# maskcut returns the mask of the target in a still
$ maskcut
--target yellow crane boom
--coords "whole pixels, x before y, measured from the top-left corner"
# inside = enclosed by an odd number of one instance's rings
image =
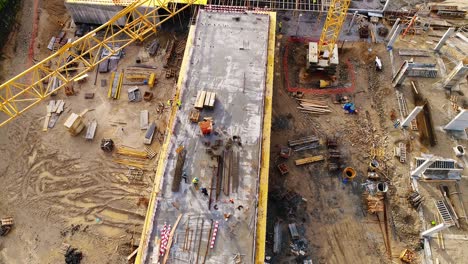
[[[330,4],[329,9],[321,35],[318,44],[318,52],[320,58],[324,58],[329,59],[333,53],[333,50],[338,39],[341,29],[346,17],[347,13],[351,0],[332,0]]]
[[[142,41],[156,33],[157,27],[188,7],[197,2],[197,0],[135,0],[106,23],[71,43],[66,44],[55,53],[4,83],[0,85],[0,127],[11,121],[61,88],[90,71],[101,62],[116,54],[129,45],[136,41]],[[124,18],[126,22],[124,26],[118,26],[117,20]],[[101,55],[104,50],[108,51],[105,56]],[[61,82],[51,82],[54,78]]]

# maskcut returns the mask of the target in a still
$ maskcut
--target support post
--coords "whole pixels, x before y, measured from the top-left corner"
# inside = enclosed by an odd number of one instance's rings
[[[387,49],[392,49],[393,47],[393,45],[396,40],[400,34],[402,30],[402,28],[400,24],[399,24],[395,30],[393,34],[390,38],[390,39],[387,45]]]
[[[468,74],[468,64],[464,65],[463,61],[460,61],[458,65],[449,73],[443,82],[443,88],[447,89],[451,89],[455,86],[460,82],[465,79]]]
[[[464,109],[444,127],[444,130],[463,131],[467,128],[468,128],[468,110]]]
[[[398,26],[401,19],[399,18],[397,18],[391,29],[388,34],[386,38],[385,37],[385,41],[387,41],[391,38],[395,31],[397,27]]]
[[[385,12],[387,10],[389,2],[391,1],[389,0],[387,0],[382,10],[382,12]]]
[[[434,234],[443,230],[449,227],[450,226],[443,224],[445,223],[441,223],[441,224],[435,226],[421,233],[421,237],[425,238],[429,238]]]
[[[403,121],[401,124],[402,128],[408,127],[413,119],[423,110],[423,106],[416,106],[411,112]]]
[[[352,20],[350,22],[349,27],[347,33],[350,33],[352,27],[353,27],[355,19],[358,13],[358,11],[355,11],[353,15]]]
[[[455,28],[452,27],[448,29],[440,40],[437,44],[435,48],[433,49],[437,52],[440,52],[440,50],[444,45],[447,39],[451,37],[455,31]]]
[[[415,64],[412,62],[405,60],[403,64],[400,67],[398,71],[394,77],[393,76],[392,83],[393,87],[396,87],[401,85],[404,81],[408,75],[411,70],[415,67]]]

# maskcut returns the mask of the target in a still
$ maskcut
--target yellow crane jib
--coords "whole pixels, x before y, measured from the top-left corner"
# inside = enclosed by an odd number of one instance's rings
[[[101,62],[116,54],[129,45],[136,41],[142,41],[156,33],[157,27],[188,7],[195,3],[199,0],[137,0],[135,1],[117,1],[121,2],[129,2],[128,6],[123,9],[107,22],[84,36],[64,46],[50,56],[4,83],[0,85],[0,127],[4,125],[68,84],[92,70]],[[125,19],[125,26],[119,26],[116,22],[120,19]],[[108,51],[103,55],[104,50]]]
[[[326,56],[332,54],[339,36],[343,24],[346,18],[347,13],[351,0],[332,0],[329,9],[321,35],[318,44],[318,51],[321,57]]]
[[[331,0],[329,8],[323,29],[320,38],[318,42],[309,42],[309,47],[307,55],[308,64],[307,67],[309,71],[325,71],[331,76],[335,75],[337,66],[339,62],[338,57],[338,49],[336,43],[338,39],[341,29],[346,17],[348,8],[351,0]]]

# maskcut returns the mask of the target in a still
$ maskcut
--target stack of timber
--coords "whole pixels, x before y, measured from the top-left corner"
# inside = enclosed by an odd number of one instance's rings
[[[196,100],[194,106],[196,109],[201,110],[204,108],[213,109],[215,104],[216,99],[216,95],[214,92],[210,92],[202,90],[203,91],[198,91]]]
[[[94,120],[88,123],[88,128],[85,137],[86,140],[93,140],[96,132],[97,126],[97,122],[98,121]]]
[[[309,149],[317,148],[319,145],[319,138],[315,136],[307,136],[298,139],[292,140],[288,140],[288,146],[290,147],[296,152]]]
[[[365,193],[362,195],[364,195],[367,202],[367,209],[369,213],[373,213],[382,212],[384,211],[384,197],[382,193],[378,193],[375,195],[370,195],[369,193]]]
[[[138,168],[142,170],[149,170],[149,169],[146,162],[138,160],[124,159],[118,159],[116,158],[112,161],[118,164],[124,165],[130,168]]]
[[[155,155],[154,151],[150,150],[152,149],[147,148],[144,150],[138,150],[122,146],[118,146],[120,147],[117,147],[116,153],[120,155],[128,156],[136,158],[145,159],[150,159],[154,157]]]
[[[65,104],[63,100],[59,100],[55,101],[56,100],[51,100],[47,106],[46,108],[47,110],[47,114],[44,122],[43,131],[47,131],[49,127],[50,128],[53,128],[55,125],[60,115],[64,110],[64,104]]]
[[[301,112],[309,114],[318,115],[327,114],[331,112],[327,103],[324,99],[297,99],[298,102],[300,106],[296,108],[301,111]]]
[[[315,162],[319,161],[323,161],[324,159],[325,158],[321,155],[317,155],[319,156],[312,156],[300,159],[295,160],[295,165],[297,166],[304,165]]]
[[[120,93],[123,81],[124,73],[112,72],[110,80],[110,84],[108,92],[108,98],[117,99],[121,98],[120,97]]]

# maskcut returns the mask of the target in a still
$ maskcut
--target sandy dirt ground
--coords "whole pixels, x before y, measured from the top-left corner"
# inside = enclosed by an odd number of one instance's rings
[[[284,38],[279,40],[275,71],[275,85],[270,183],[268,255],[272,255],[272,227],[276,221],[282,221],[283,245],[281,253],[274,257],[275,263],[294,263],[295,256],[290,255],[287,223],[295,222],[309,242],[308,253],[316,263],[389,263],[395,260],[402,249],[409,248],[420,252],[419,234],[436,215],[432,200],[441,199],[435,183],[421,183],[420,190],[427,200],[424,204],[425,221],[421,223],[417,212],[409,206],[406,197],[409,191],[410,163],[400,164],[393,156],[393,148],[396,143],[404,141],[410,146],[409,160],[423,153],[434,153],[453,159],[452,147],[457,144],[468,145],[466,140],[448,136],[441,128],[454,115],[450,111],[450,102],[445,92],[433,86],[434,80],[417,78],[418,85],[432,106],[438,144],[432,148],[419,142],[417,133],[402,134],[400,129],[395,129],[390,117],[392,111],[398,111],[394,90],[390,83],[392,72],[389,55],[382,44],[348,43],[344,46],[343,58],[351,60],[356,72],[356,90],[349,94],[360,112],[357,116],[344,114],[339,104],[333,104],[334,96],[326,98],[334,114],[318,117],[314,117],[297,112],[295,99],[284,90],[281,57],[285,42]],[[12,215],[15,219],[15,227],[8,236],[0,238],[0,263],[63,263],[63,256],[58,249],[64,241],[84,252],[84,263],[122,263],[131,250],[131,238],[138,239],[146,208],[137,202],[150,191],[151,173],[147,172],[142,182],[131,182],[125,175],[126,169],[112,162],[112,157],[100,151],[98,141],[103,137],[114,137],[118,143],[142,149],[141,139],[143,132],[138,129],[138,112],[143,109],[150,109],[150,115],[162,129],[165,125],[165,116],[155,114],[157,104],[172,97],[174,80],[161,78],[155,98],[151,103],[128,104],[124,92],[120,101],[110,101],[106,97],[106,89],[100,87],[100,79],[108,79],[108,75],[100,75],[94,87],[94,73],[84,85],[76,86],[77,96],[68,98],[61,92],[56,99],[64,99],[66,109],[55,128],[41,132],[46,102],[32,109],[26,114],[0,129],[0,187],[0,216]],[[339,173],[328,173],[325,162],[297,168],[292,161],[307,154],[326,154],[326,148],[321,148],[298,154],[286,162],[291,170],[288,176],[280,176],[276,168],[279,147],[286,145],[287,140],[311,134],[324,139],[332,135],[338,139],[339,148],[344,155],[342,165],[355,167],[359,175],[353,183],[343,183]],[[384,154],[379,161],[389,180],[389,232],[385,231],[375,215],[369,214],[363,204],[361,186],[370,158],[370,150],[373,145],[382,149]],[[0,78],[5,80],[24,70],[28,64],[28,55],[34,15],[34,0],[25,0],[16,29],[4,51],[4,58],[1,63]],[[46,47],[50,37],[61,30],[62,24],[71,31],[70,22],[61,0],[40,1],[38,35],[34,46],[36,62],[50,54]],[[434,240],[432,253],[444,263],[463,263],[467,242],[463,238],[467,228],[465,220],[459,229],[453,228],[445,231],[445,247]],[[86,121],[96,119],[99,124],[94,142],[86,142],[82,136],[72,137],[66,132],[62,125],[68,114],[81,112],[84,108],[95,109],[86,115]],[[291,218],[288,206],[282,202],[282,194],[288,191],[298,193],[304,200]],[[410,39],[404,42],[397,42],[397,47],[430,48],[426,43],[437,39]],[[141,46],[131,46],[121,65],[132,63]],[[381,57],[384,67],[384,72],[375,72],[373,60],[375,55]],[[405,86],[401,91],[407,96],[409,110],[414,106],[409,86]],[[84,100],[83,92],[95,92],[93,101]],[[450,59],[444,58],[448,71],[455,65]],[[387,234],[391,242],[391,255],[384,241]],[[468,186],[465,179],[460,182],[462,193]],[[466,100],[466,90],[459,94],[459,101]],[[395,65],[400,65],[403,59],[395,56]],[[460,203],[455,202],[455,208],[462,215]],[[163,44],[167,39],[167,34],[160,37]],[[158,65],[157,74],[161,75],[162,66]],[[158,145],[156,141],[152,147],[157,151]]]
[[[0,165],[0,217],[13,216],[15,220],[14,230],[0,240],[0,263],[64,263],[64,256],[59,251],[61,244],[66,242],[84,253],[83,263],[124,263],[126,256],[132,252],[140,237],[141,227],[145,217],[147,198],[151,190],[153,171],[157,157],[149,161],[142,179],[137,181],[126,176],[128,169],[112,161],[117,156],[102,152],[99,146],[101,138],[110,137],[117,144],[143,150],[143,138],[146,131],[140,130],[139,117],[140,110],[149,110],[150,121],[155,121],[159,130],[151,147],[157,153],[166,125],[167,111],[157,112],[158,107],[173,97],[175,78],[165,79],[163,74],[162,59],[163,55],[161,50],[158,55],[144,63],[158,67],[155,71],[159,81],[153,91],[155,96],[151,102],[128,103],[126,92],[127,86],[122,89],[121,99],[113,101],[107,98],[107,87],[101,87],[101,80],[106,79],[109,84],[110,73],[98,75],[95,86],[95,71],[84,84],[74,84],[76,96],[67,97],[61,90],[54,99],[65,100],[65,111],[59,118],[55,127],[46,132],[42,130],[48,99],[0,129],[0,154],[2,158]],[[6,79],[25,70],[28,64],[29,37],[33,29],[33,0],[26,0],[22,8],[15,33],[5,48],[1,78]],[[39,12],[38,36],[34,46],[36,62],[51,54],[46,45],[50,38],[65,29],[68,37],[73,37],[74,27],[69,18],[61,0],[40,1]],[[94,141],[86,141],[83,133],[73,138],[62,125],[71,113],[79,113],[86,108],[92,110],[85,115],[85,123],[95,119],[99,124]],[[149,42],[125,48],[125,56],[119,63],[119,71],[135,63],[135,58],[145,53],[144,48]],[[162,32],[157,36],[163,48],[170,35]],[[95,92],[95,97],[91,100],[84,99],[84,92]],[[148,86],[141,86],[142,93],[148,90]]]
[[[376,215],[369,214],[363,204],[361,183],[365,180],[370,150],[373,143],[387,151],[384,160],[388,161],[387,166],[392,166],[392,150],[393,144],[389,144],[387,128],[393,124],[383,110],[393,108],[396,102],[392,100],[384,100],[385,96],[391,95],[391,87],[382,81],[392,73],[389,68],[380,73],[375,72],[373,61],[375,54],[384,55],[385,49],[382,45],[374,45],[370,51],[365,43],[348,43],[343,52],[342,59],[350,59],[356,71],[356,90],[351,94],[361,114],[355,115],[348,115],[343,112],[340,104],[333,104],[334,96],[328,96],[327,100],[334,113],[326,116],[316,117],[301,113],[295,108],[299,105],[283,88],[281,75],[278,71],[282,67],[278,64],[274,98],[274,111],[272,144],[272,167],[270,171],[270,179],[271,197],[275,197],[277,192],[294,191],[307,200],[304,211],[292,220],[279,212],[289,209],[276,206],[282,202],[270,198],[269,211],[269,221],[281,220],[285,223],[295,222],[303,226],[310,244],[310,253],[314,262],[325,263],[387,263],[385,246],[381,226]],[[287,145],[287,140],[307,135],[318,135],[323,142],[327,137],[337,137],[340,150],[344,156],[342,166],[351,166],[357,170],[360,177],[352,183],[343,184],[340,172],[329,174],[326,163],[319,163],[302,167],[295,167],[293,160],[307,155],[326,155],[326,147],[295,154],[287,162],[291,173],[281,177],[275,165],[283,161],[278,157],[279,147]],[[274,263],[287,263],[294,260],[296,256],[289,256],[288,242],[283,245],[284,256]],[[417,231],[406,230],[413,236],[417,236]],[[389,64],[388,56],[383,58],[384,64]],[[288,231],[283,230],[286,241],[289,236]],[[310,94],[305,98],[314,98]]]
[[[273,105],[272,145],[270,176],[270,190],[267,247],[273,263],[295,263],[299,258],[291,252],[290,235],[287,224],[295,223],[308,242],[306,253],[315,263],[399,263],[398,256],[405,247],[420,254],[417,263],[423,260],[419,233],[430,227],[430,221],[438,218],[433,201],[441,199],[437,183],[420,183],[420,191],[426,198],[423,208],[425,221],[421,222],[419,215],[409,204],[406,198],[411,189],[409,173],[414,164],[413,157],[420,157],[421,153],[431,153],[466,163],[463,159],[456,158],[452,149],[456,144],[467,145],[466,139],[457,139],[443,131],[441,127],[455,114],[450,111],[450,98],[443,90],[435,88],[433,84],[441,79],[412,78],[420,88],[421,92],[433,105],[432,116],[435,125],[438,142],[437,146],[430,146],[420,141],[420,133],[416,131],[402,132],[401,128],[393,128],[392,112],[399,112],[394,89],[391,85],[392,71],[390,57],[384,45],[365,42],[350,42],[345,44],[340,57],[341,61],[349,59],[354,68],[356,79],[354,91],[347,94],[357,106],[360,114],[354,115],[343,114],[342,104],[333,104],[336,95],[331,95],[326,98],[333,114],[316,117],[298,112],[296,100],[284,89],[283,55],[287,36],[279,36],[276,55],[274,100]],[[317,135],[323,142],[328,137],[336,137],[342,156],[342,166],[356,168],[358,176],[353,183],[343,183],[341,172],[329,173],[325,162],[299,167],[295,166],[293,160],[309,155],[328,155],[324,145],[317,149],[296,153],[287,161],[279,157],[280,146],[287,146],[288,139],[295,139],[308,135]],[[375,214],[369,214],[362,198],[363,189],[361,184],[365,181],[372,147],[382,153],[377,158],[389,184],[387,207],[389,211],[386,230],[381,214],[380,222]],[[466,229],[466,221],[462,219],[460,229],[452,228],[446,232],[445,249],[435,239],[431,242],[434,258],[447,263],[463,263],[464,254],[456,249],[468,246],[462,239]],[[397,48],[432,48],[425,42],[431,39],[418,39],[414,35],[396,43]],[[273,255],[274,224],[280,222],[283,243],[281,253]],[[394,156],[394,147],[400,142],[405,142],[409,148],[407,163],[402,164]],[[406,96],[410,111],[414,106],[410,83],[408,82],[398,89]],[[282,177],[275,165],[286,161],[290,171],[288,175]],[[385,67],[381,73],[375,70],[374,59],[377,54]],[[292,203],[284,199],[292,194],[298,195],[304,199]],[[464,215],[458,198],[453,196],[454,203],[459,215]],[[304,66],[301,53],[297,52],[300,58],[290,59],[297,63],[296,67]],[[399,67],[404,59],[395,54],[395,68]],[[460,107],[466,99],[463,92],[458,94]],[[453,61],[443,59],[450,69],[455,65]],[[465,179],[459,182],[461,190],[467,188]],[[387,236],[391,246],[386,246],[385,240]],[[304,95],[309,99],[313,99],[315,95]],[[455,192],[453,183],[448,185]],[[435,58],[426,58],[433,62]],[[464,202],[468,197],[463,195]]]

